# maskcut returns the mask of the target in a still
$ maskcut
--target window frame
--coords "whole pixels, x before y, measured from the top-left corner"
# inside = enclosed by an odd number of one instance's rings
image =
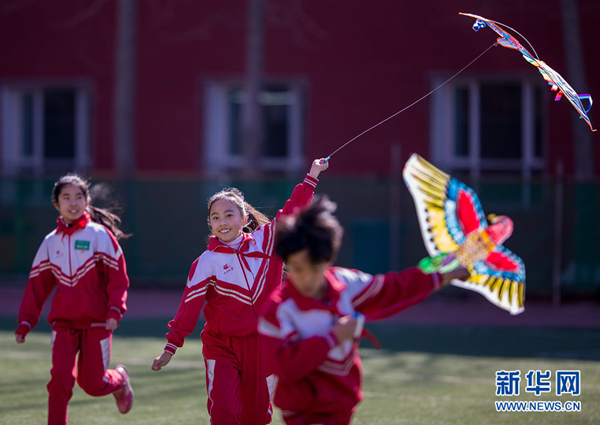
[[[45,83],[22,83],[4,84],[0,86],[0,145],[2,173],[9,176],[28,175],[39,177],[49,172],[75,170],[88,170],[91,163],[90,153],[91,141],[90,125],[91,121],[91,90],[89,84],[75,82]],[[75,96],[74,115],[74,153],[72,159],[54,159],[45,157],[44,122],[44,91],[56,89],[73,90]],[[22,138],[23,120],[22,105],[27,94],[31,94],[33,101],[33,114],[32,118],[33,136],[33,151],[31,155],[25,155],[23,147],[24,139]]]
[[[204,85],[204,100],[203,163],[204,169],[210,173],[214,173],[243,170],[245,165],[243,154],[233,154],[229,153],[230,129],[230,106],[227,94],[232,90],[244,90],[244,84],[242,80],[234,79],[227,80],[217,79],[208,79]],[[261,155],[257,166],[259,170],[266,172],[275,172],[296,173],[304,168],[305,158],[305,122],[306,84],[299,80],[270,80],[263,83],[263,87],[267,89],[271,86],[286,86],[294,101],[288,111],[288,121],[287,156],[279,158]]]
[[[431,134],[430,139],[431,157],[434,162],[450,172],[461,171],[469,173],[472,178],[479,178],[484,172],[493,172],[509,174],[519,173],[522,177],[527,179],[537,172],[543,172],[545,168],[548,142],[547,137],[547,123],[548,85],[536,79],[519,75],[509,75],[497,76],[482,76],[459,77],[441,87],[447,77],[437,76],[432,78],[432,88],[439,87],[433,94],[431,105]],[[519,84],[521,91],[521,156],[516,159],[500,159],[482,158],[480,146],[481,134],[480,94],[482,84]],[[456,144],[457,114],[454,107],[458,88],[467,88],[469,100],[468,125],[468,155],[460,156],[455,153]],[[540,131],[541,145],[541,156],[536,156],[535,123],[536,117],[535,102],[536,90],[539,90],[540,98],[539,103],[541,122]]]

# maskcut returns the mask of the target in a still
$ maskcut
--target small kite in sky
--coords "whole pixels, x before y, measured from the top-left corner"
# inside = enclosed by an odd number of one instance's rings
[[[501,245],[513,232],[513,221],[505,216],[489,216],[487,221],[479,200],[474,191],[463,183],[441,171],[418,155],[414,153],[404,166],[403,177],[414,200],[424,243],[430,257],[424,259],[419,265],[425,272],[444,271],[450,270],[461,265],[469,270],[471,276],[465,281],[454,279],[450,284],[480,293],[495,305],[515,315],[524,311],[525,284],[525,266],[522,259]]]
[[[513,36],[500,27],[499,23],[482,17],[477,15],[466,13],[459,13],[462,15],[472,17],[476,19],[473,29],[476,31],[487,26],[501,36],[497,40],[498,44],[511,49],[518,50],[528,62],[536,67],[542,75],[545,80],[552,86],[552,90],[557,92],[555,99],[557,101],[561,99],[564,94],[570,102],[586,122],[592,131],[597,131],[593,127],[589,118],[587,115],[593,103],[591,96],[588,94],[579,95],[566,81],[561,75],[536,56],[535,57]],[[590,104],[586,110],[581,101],[583,99],[587,100]],[[532,50],[535,52],[532,46]]]

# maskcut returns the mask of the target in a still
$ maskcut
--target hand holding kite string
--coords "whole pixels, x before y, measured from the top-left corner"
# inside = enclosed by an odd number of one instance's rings
[[[466,280],[453,279],[452,285],[479,292],[491,302],[515,315],[524,311],[525,267],[522,259],[501,245],[512,233],[514,223],[506,216],[490,216],[491,225],[487,222],[480,203],[474,191],[463,183],[438,169],[418,155],[414,153],[407,162],[403,172],[403,177],[414,200],[425,246],[431,258],[427,258],[420,263],[420,267],[427,272],[439,271],[446,272],[460,266],[467,267],[471,276]]]
[[[557,101],[561,99],[564,94],[580,115],[580,118],[584,119],[592,131],[597,131],[593,127],[587,114],[591,108],[593,102],[591,96],[587,94],[578,95],[572,87],[565,81],[563,77],[538,58],[537,54],[529,42],[523,37],[528,44],[532,47],[535,57],[513,36],[500,27],[498,22],[475,15],[467,13],[461,13],[459,14],[477,19],[472,28],[476,31],[487,26],[501,36],[497,39],[498,45],[519,51],[528,62],[534,66],[536,66],[538,70],[551,87],[552,90],[557,92],[555,99]],[[580,99],[586,99],[589,103],[588,109],[585,109]],[[520,35],[517,31],[511,28],[511,29]],[[511,27],[501,24],[509,28]]]

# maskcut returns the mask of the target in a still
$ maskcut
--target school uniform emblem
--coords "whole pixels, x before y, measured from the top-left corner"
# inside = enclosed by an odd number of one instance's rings
[[[90,242],[88,241],[76,240],[75,243],[75,250],[84,250],[86,251],[90,249]]]

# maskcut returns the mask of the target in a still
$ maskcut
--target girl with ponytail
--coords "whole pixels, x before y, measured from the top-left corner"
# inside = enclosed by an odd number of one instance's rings
[[[116,239],[124,239],[130,237],[130,234],[124,234],[119,228],[121,221],[120,217],[106,209],[96,207],[91,204],[91,197],[89,184],[84,178],[74,173],[63,175],[55,184],[52,193],[52,202],[56,209],[59,202],[59,197],[63,188],[68,185],[73,185],[77,187],[81,190],[83,197],[87,200],[86,211],[90,217],[91,221],[95,222],[104,226],[112,232]]]
[[[207,407],[213,424],[227,424],[263,425],[271,422],[272,409],[270,400],[275,378],[266,374],[262,365],[256,330],[259,310],[269,294],[281,285],[283,262],[274,255],[275,228],[283,218],[310,204],[314,194],[320,172],[328,168],[328,162],[323,159],[313,161],[310,171],[302,183],[296,186],[289,200],[271,221],[245,201],[243,193],[236,188],[226,188],[212,196],[208,201],[208,223],[212,233],[206,251],[192,264],[180,306],[174,319],[168,323],[167,343],[162,354],[153,361],[152,369],[157,371],[168,364],[188,335],[193,332],[202,310],[206,321],[201,337],[203,344],[203,354],[206,367]]]
[[[133,393],[126,368],[120,365],[113,369],[108,369],[111,348],[112,334],[126,310],[126,300],[129,283],[123,254],[116,238],[128,237],[119,230],[120,218],[105,210],[91,206],[88,183],[80,175],[68,174],[56,181],[52,194],[52,203],[61,215],[57,220],[58,227],[46,236],[36,254],[19,311],[19,325],[16,333],[16,343],[25,343],[27,333],[38,324],[43,305],[56,287],[48,319],[52,327],[52,360],[51,379],[47,386],[49,394],[48,424],[66,424],[68,403],[76,380],[85,392],[93,396],[114,395],[119,413],[127,413],[131,408],[133,401]]]

